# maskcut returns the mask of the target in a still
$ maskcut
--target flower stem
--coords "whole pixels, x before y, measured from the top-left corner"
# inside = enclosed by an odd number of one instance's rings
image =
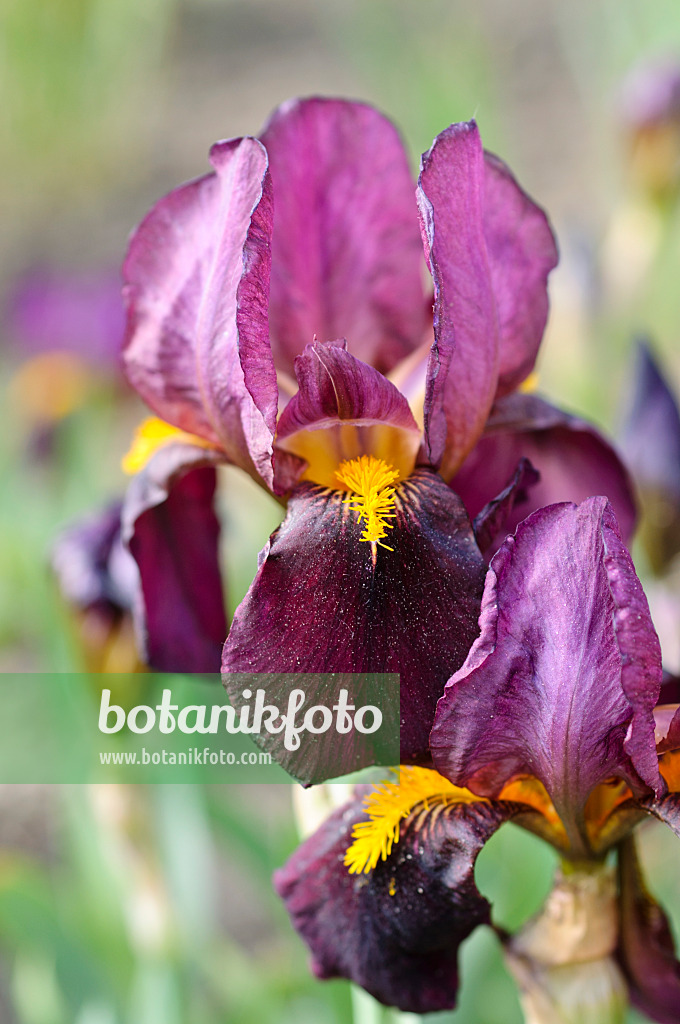
[[[568,871],[558,871],[553,888],[540,912],[506,943],[506,962],[518,985],[526,1024],[624,1024],[627,1005],[627,987],[614,957],[618,933],[618,916],[614,880],[610,870],[602,866],[590,864],[582,867],[572,865]]]

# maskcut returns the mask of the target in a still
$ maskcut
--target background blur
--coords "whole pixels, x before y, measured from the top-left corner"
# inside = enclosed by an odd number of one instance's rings
[[[5,0],[0,10],[0,292],[2,300],[0,469],[0,671],[63,671],[82,667],[75,629],[48,570],[49,545],[60,527],[121,494],[126,483],[119,465],[143,408],[126,390],[116,362],[121,327],[117,274],[129,233],[154,200],[183,180],[206,172],[208,147],[218,138],[257,132],[272,109],[287,97],[314,93],[346,95],[375,102],[400,125],[416,160],[450,121],[477,116],[486,145],[509,162],[525,189],[550,211],[563,255],[552,280],[552,318],[539,365],[540,390],[560,405],[588,415],[615,436],[635,334],[648,333],[680,390],[680,206],[676,201],[680,116],[646,163],[630,124],[631,104],[623,79],[639,62],[680,60],[680,7],[675,0],[475,0],[37,0]],[[317,983],[308,976],[305,952],[270,889],[270,875],[296,845],[289,787],[1,787],[0,792],[0,1021],[4,1024],[350,1024],[353,1015],[346,983]],[[497,899],[498,923],[514,928],[539,906],[549,887],[554,858],[538,841],[508,825],[484,850],[477,869],[480,888]],[[464,947],[460,1010],[431,1019],[471,1024],[520,1024],[517,1000],[491,933],[480,929]],[[280,516],[266,495],[233,479],[223,498],[230,607],[237,605],[254,573],[257,553]],[[643,851],[652,889],[666,902],[679,934],[678,851],[669,832],[648,826]],[[665,658],[678,670],[678,618],[671,591]],[[390,1019],[364,1005],[357,1024]]]

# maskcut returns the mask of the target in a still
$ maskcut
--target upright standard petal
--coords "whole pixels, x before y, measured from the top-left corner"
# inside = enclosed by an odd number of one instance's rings
[[[386,372],[421,342],[426,325],[426,306],[421,276],[422,254],[413,194],[413,183],[401,139],[393,125],[369,105],[341,100],[313,98],[286,103],[274,114],[261,137],[269,155],[275,197],[270,314],[272,341],[278,365],[291,371],[295,355],[316,337],[322,341],[347,337],[350,353]]]
[[[124,269],[128,322],[124,358],[129,381],[163,420],[221,445],[230,459],[272,486],[272,442],[276,420],[278,396],[274,366],[268,343],[267,308],[272,210],[266,151],[256,139],[246,138],[216,144],[210,153],[215,172],[173,191],[154,207],[132,238]]]
[[[163,671],[212,673],[219,672],[222,643],[227,630],[218,554],[220,525],[212,505],[216,483],[215,464],[224,459],[220,453],[184,444],[171,444],[159,450],[139,475],[130,484],[123,511],[123,535],[139,567],[141,578],[141,595],[134,609],[136,629],[146,662],[153,668]]]
[[[523,776],[534,776],[544,785],[564,825],[574,855],[586,856],[590,850],[583,817],[587,798],[596,785],[612,777],[624,778],[638,795],[664,792],[655,749],[653,712],[661,682],[660,650],[644,594],[619,534],[611,508],[604,498],[592,498],[577,506],[565,504],[542,509],[525,520],[494,557],[487,579],[480,620],[481,632],[464,665],[451,679],[439,704],[430,744],[437,769],[453,781],[483,795],[497,796],[508,781]]]
[[[514,390],[532,371],[543,334],[548,313],[547,277],[559,260],[556,242],[547,216],[518,185],[508,167],[494,155],[485,153],[483,226],[499,323],[500,349],[498,395],[502,396]]]
[[[499,325],[484,231],[483,210],[485,186],[485,163],[478,129],[474,122],[453,125],[438,136],[429,152],[423,156],[417,192],[426,257],[434,279],[434,338],[427,373],[424,419],[429,462],[439,468],[445,479],[450,478],[483,431],[498,385],[499,361]]]
[[[480,924],[489,923],[489,905],[474,883],[474,862],[483,845],[502,823],[527,809],[508,802],[451,803],[432,801],[429,808],[421,804],[402,822],[399,840],[386,860],[380,860],[370,874],[350,874],[343,860],[355,825],[366,818],[357,795],[350,803],[336,811],[293,855],[287,864],[274,875],[274,884],[292,919],[293,924],[312,951],[312,969],[319,978],[346,977],[357,983],[382,1002],[418,1014],[455,1007],[458,987],[458,950],[462,941]]]
[[[510,533],[529,513],[548,505],[564,501],[579,502],[595,494],[605,494],[614,509],[623,538],[630,541],[636,522],[636,509],[632,483],[627,470],[614,449],[593,426],[581,419],[555,408],[535,395],[516,393],[495,403],[484,434],[452,480],[451,485],[463,500],[471,516],[477,516],[485,504],[505,487],[521,457],[527,457],[540,474],[540,480],[529,492],[528,501],[513,512],[505,526]]]
[[[453,665],[461,665],[477,632],[477,620],[485,567],[462,504],[434,472],[420,469],[396,489],[394,528],[389,533],[390,549],[381,547],[374,559],[370,545],[360,541],[362,528],[345,500],[346,492],[326,490],[303,483],[294,491],[288,505],[288,515],[264,551],[258,573],[236,614],[224,648],[223,672],[384,672],[400,674],[402,761],[415,762],[427,760],[428,736],[437,702]]]

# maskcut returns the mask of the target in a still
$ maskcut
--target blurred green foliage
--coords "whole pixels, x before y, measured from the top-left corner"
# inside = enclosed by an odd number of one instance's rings
[[[100,186],[103,178],[120,169],[131,143],[130,126],[139,123],[130,113],[152,83],[165,49],[174,0],[115,0],[5,0],[0,8],[0,90],[4,99],[0,109],[0,149],[3,153],[0,184],[35,200],[54,199],[64,189]]]

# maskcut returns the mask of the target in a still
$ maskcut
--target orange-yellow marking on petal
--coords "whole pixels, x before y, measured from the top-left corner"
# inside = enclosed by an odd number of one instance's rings
[[[613,777],[597,785],[591,792],[586,803],[584,811],[585,824],[588,835],[594,846],[597,846],[599,836],[616,809],[634,795],[624,780],[617,777]]]
[[[352,833],[353,841],[346,852],[344,863],[350,873],[368,873],[374,869],[380,859],[386,860],[399,838],[400,822],[405,818],[420,804],[425,811],[438,804],[486,802],[468,790],[455,786],[436,771],[425,768],[400,766],[398,782],[386,782],[377,787],[365,800],[364,805],[370,819],[355,824]]]
[[[516,776],[505,784],[498,797],[502,801],[511,801],[525,804],[539,812],[541,818],[534,818],[525,826],[561,849],[567,849],[568,841],[564,825],[557,812],[553,803],[542,782],[533,776]]]
[[[317,428],[302,429],[291,435],[276,440],[277,448],[290,452],[305,461],[307,465],[300,479],[331,489],[337,488],[336,472],[340,462],[356,460],[364,453],[368,453],[386,462],[398,472],[400,480],[406,480],[413,472],[421,440],[421,431],[397,427],[383,423],[360,424],[349,421],[340,421]]]
[[[659,769],[671,792],[680,792],[680,750],[671,750],[660,756],[659,763]]]
[[[528,805],[541,813],[546,820],[552,825],[560,824],[560,818],[544,786],[535,776],[516,776],[505,784],[499,795],[500,800],[520,802]]]
[[[207,448],[216,448],[211,442],[173,426],[162,420],[154,417],[148,417],[137,428],[130,449],[123,458],[121,463],[123,471],[129,475],[133,475],[141,471],[156,452],[165,445],[174,442],[188,443]]]
[[[370,455],[363,455],[356,459],[342,462],[336,472],[337,480],[353,493],[343,501],[354,511],[358,512],[358,522],[365,524],[361,540],[391,550],[383,541],[392,525],[386,521],[395,517],[394,508],[396,489],[391,486],[399,477],[398,471],[383,460]]]

